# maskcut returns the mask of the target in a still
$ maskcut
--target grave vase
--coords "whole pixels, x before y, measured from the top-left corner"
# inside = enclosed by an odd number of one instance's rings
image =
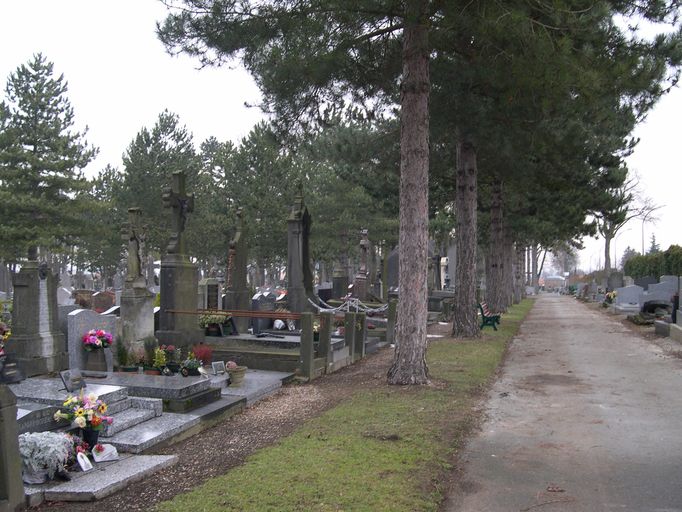
[[[231,386],[239,386],[242,384],[247,368],[246,366],[237,366],[236,368],[232,368],[228,370],[229,374],[230,374]]]
[[[98,443],[99,434],[99,430],[95,430],[91,428],[82,428],[81,431],[81,437],[88,445],[91,452]]]
[[[107,365],[105,356],[104,349],[95,349],[90,351],[86,351],[86,370],[90,371],[103,372],[107,372]]]

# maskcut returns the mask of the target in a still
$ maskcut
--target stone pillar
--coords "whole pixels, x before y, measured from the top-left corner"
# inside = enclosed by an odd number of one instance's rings
[[[121,337],[128,351],[134,348],[143,348],[143,339],[154,336],[154,303],[155,295],[144,288],[126,288],[121,292],[120,305]]]
[[[331,338],[333,326],[334,313],[322,312],[320,315],[319,340],[318,351],[318,356],[325,359],[326,363],[325,368],[325,374],[332,363],[332,357]]]
[[[367,301],[369,283],[368,282],[369,269],[368,262],[370,247],[370,242],[368,238],[368,230],[366,229],[361,230],[360,253],[360,266],[354,278],[353,295],[362,301]]]
[[[302,313],[301,324],[300,360],[301,374],[310,381],[315,377],[314,360],[313,327],[313,313]]]
[[[335,299],[340,299],[347,295],[349,282],[345,267],[339,264],[333,268],[332,281],[333,285],[332,290],[332,297]]]
[[[13,308],[12,337],[5,350],[10,358],[17,363],[26,376],[31,376],[59,371],[67,368],[66,340],[59,329],[57,307],[57,277],[43,264],[39,267],[37,261],[28,261],[17,274],[13,276],[14,293],[13,298]]]
[[[287,298],[289,311],[298,313],[311,310],[307,298],[312,298],[314,294],[308,244],[311,222],[311,218],[307,208],[303,202],[302,192],[296,199],[288,220],[288,238],[287,242],[288,252],[287,277],[288,284],[287,289]]]
[[[17,413],[16,400],[15,396],[7,385],[0,384],[0,512],[12,512],[23,509],[24,499],[24,489],[22,480],[21,461],[18,445],[18,431],[16,417]]]
[[[354,341],[355,337],[355,327],[356,313],[350,312],[346,312],[344,320],[344,336],[345,346],[348,347],[350,364],[355,360],[355,345]]]
[[[355,347],[353,353],[354,356],[353,361],[354,362],[365,357],[366,324],[366,313],[357,313],[354,325],[354,345]]]

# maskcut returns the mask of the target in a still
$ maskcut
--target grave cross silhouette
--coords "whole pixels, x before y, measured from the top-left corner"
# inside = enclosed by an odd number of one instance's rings
[[[164,207],[172,209],[171,222],[172,231],[167,251],[168,254],[185,254],[184,239],[182,235],[185,225],[187,214],[193,212],[194,202],[194,194],[186,194],[185,175],[183,171],[175,171],[173,175],[172,187],[167,189],[162,196]]]

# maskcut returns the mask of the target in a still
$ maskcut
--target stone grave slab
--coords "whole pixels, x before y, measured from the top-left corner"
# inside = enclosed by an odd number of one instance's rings
[[[293,373],[263,370],[247,369],[242,385],[238,386],[230,385],[222,389],[222,395],[227,396],[244,397],[248,406],[280,389],[283,383],[293,378]]]
[[[29,378],[19,383],[9,385],[16,396],[18,400],[34,402],[61,407],[66,398],[72,394],[63,389],[63,384],[59,378]],[[128,397],[128,393],[126,389],[120,386],[101,384],[95,384],[86,380],[87,386],[84,391],[87,393],[94,393],[108,404],[122,400]]]
[[[643,292],[643,288],[637,285],[616,288],[616,295],[614,309],[616,313],[636,313],[640,311]]]
[[[96,463],[95,469],[85,473],[81,472],[72,472],[72,481],[64,482],[56,482],[39,486],[26,486],[31,506],[35,506],[43,501],[90,501],[103,498],[119,490],[123,489],[132,482],[138,481],[160,470],[175,464],[178,459],[176,455],[128,455],[122,454],[120,459],[116,461]]]

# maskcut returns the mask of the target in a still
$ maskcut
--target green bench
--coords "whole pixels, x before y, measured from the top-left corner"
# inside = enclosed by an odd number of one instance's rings
[[[481,323],[480,328],[482,329],[486,326],[492,326],[495,331],[497,331],[497,326],[500,322],[500,314],[491,313],[488,307],[487,303],[483,302],[477,304],[481,315]]]

